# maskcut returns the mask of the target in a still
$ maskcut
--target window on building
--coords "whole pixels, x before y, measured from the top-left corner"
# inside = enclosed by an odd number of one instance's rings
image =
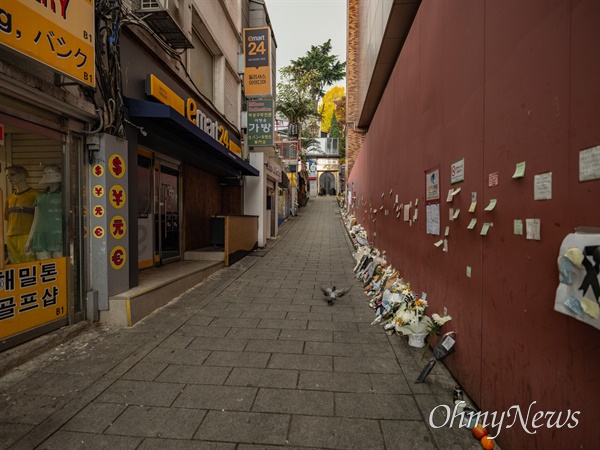
[[[194,48],[189,50],[188,54],[189,62],[189,70],[192,80],[205,97],[213,101],[214,57],[195,30],[194,29],[192,41]]]

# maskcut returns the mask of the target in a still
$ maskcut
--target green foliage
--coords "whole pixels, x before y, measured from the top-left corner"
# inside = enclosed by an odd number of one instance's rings
[[[310,92],[310,85],[314,80],[316,76],[314,72],[309,72],[302,74],[295,73],[291,67],[287,66],[280,70],[281,80],[277,86],[277,112],[284,116],[291,123],[298,123],[301,125],[305,123],[310,119],[319,117],[318,111],[315,109]]]
[[[295,60],[291,61],[291,67],[296,74],[300,74],[314,71],[318,75],[310,84],[310,92],[315,103],[325,95],[325,87],[343,79],[345,76],[345,69],[346,63],[339,62],[337,55],[330,55],[332,47],[330,39],[319,46],[312,46],[306,55]]]

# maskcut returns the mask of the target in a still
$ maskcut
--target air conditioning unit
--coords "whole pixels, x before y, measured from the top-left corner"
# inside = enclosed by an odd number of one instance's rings
[[[193,48],[191,41],[191,12],[185,10],[180,3],[184,4],[189,2],[189,0],[138,0],[138,7],[136,11],[137,15],[145,21],[155,33],[159,35],[172,47],[177,49],[184,48]]]

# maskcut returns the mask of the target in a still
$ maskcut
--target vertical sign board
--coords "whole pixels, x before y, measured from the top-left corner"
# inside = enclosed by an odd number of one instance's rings
[[[100,310],[108,310],[108,297],[129,290],[129,247],[128,232],[129,220],[127,199],[128,195],[128,168],[126,162],[127,145],[125,141],[119,141],[116,137],[103,133],[100,140],[100,149],[96,154],[90,166],[91,173],[90,178],[90,220],[92,247],[92,288],[98,292],[98,305]]]
[[[0,2],[0,43],[14,50],[50,67],[50,68],[84,84],[95,87],[94,0],[9,0]]]
[[[272,96],[271,70],[271,32],[269,27],[264,27],[260,28],[244,28],[244,80],[245,96],[250,98],[255,97],[268,97]]]
[[[0,340],[49,322],[67,316],[67,283],[66,279],[67,263],[67,257],[11,265],[0,272]]]
[[[274,146],[273,107],[273,100],[256,99],[254,100],[248,100],[248,145],[252,147],[261,146]]]

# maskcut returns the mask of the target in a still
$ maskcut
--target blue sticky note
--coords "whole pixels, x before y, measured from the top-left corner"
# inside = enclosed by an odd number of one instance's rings
[[[564,303],[569,309],[577,315],[581,317],[585,316],[584,315],[584,311],[580,302],[576,297],[572,296],[571,296],[565,300]]]
[[[560,258],[558,263],[559,267],[559,273],[560,283],[571,285],[572,283],[572,270],[571,272],[572,265],[571,261],[564,256]]]

